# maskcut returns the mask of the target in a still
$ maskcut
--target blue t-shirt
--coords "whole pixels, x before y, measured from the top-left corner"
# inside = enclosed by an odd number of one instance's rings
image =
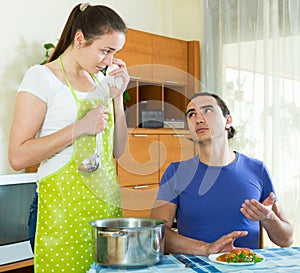
[[[258,221],[254,222],[246,218],[240,211],[242,203],[247,199],[255,199],[262,203],[269,196],[270,192],[275,192],[269,173],[264,163],[258,160],[250,158],[240,153],[236,152],[236,158],[231,164],[221,167],[208,166],[200,162],[198,156],[185,161],[171,163],[165,172],[160,183],[160,188],[158,193],[157,200],[164,200],[172,202],[177,205],[176,219],[179,233],[188,237],[208,242],[213,242],[222,236],[235,230],[244,230],[248,231],[248,235],[237,239],[234,245],[238,247],[247,247],[252,249],[259,248],[260,232],[260,226]]]

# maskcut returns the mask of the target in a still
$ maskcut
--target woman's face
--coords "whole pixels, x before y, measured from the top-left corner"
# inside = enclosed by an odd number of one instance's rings
[[[79,62],[82,68],[88,72],[92,74],[96,74],[107,66],[112,65],[113,59],[114,54],[121,50],[124,45],[125,41],[125,34],[118,32],[113,32],[108,34],[104,35],[99,38],[94,40],[91,45],[86,46],[82,46],[78,51],[79,55]]]

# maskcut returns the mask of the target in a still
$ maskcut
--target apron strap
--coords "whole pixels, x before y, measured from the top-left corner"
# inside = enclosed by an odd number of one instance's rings
[[[76,103],[78,107],[78,99],[70,82],[68,79],[63,66],[61,58],[61,54],[58,59],[59,64],[62,72],[64,76],[65,80],[69,87],[76,102]]]
[[[64,76],[65,80],[69,87],[76,102],[77,105],[78,103],[78,99],[74,90],[66,74],[62,63],[61,56],[61,54],[58,59],[59,65]],[[108,91],[99,80],[94,74],[90,74],[94,81],[99,85],[106,95],[105,96],[106,99],[110,97],[110,95]]]

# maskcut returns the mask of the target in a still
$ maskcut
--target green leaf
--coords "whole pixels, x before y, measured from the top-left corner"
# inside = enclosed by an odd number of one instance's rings
[[[55,45],[51,43],[46,43],[45,42],[44,47],[46,50],[51,50],[49,49],[55,48]]]
[[[123,94],[123,99],[125,102],[130,100],[131,98],[129,93],[128,90],[125,90]]]
[[[47,63],[50,56],[49,52],[50,50],[55,48],[55,45],[51,43],[45,43],[43,46],[46,51],[45,50],[44,60],[39,64],[43,65]]]

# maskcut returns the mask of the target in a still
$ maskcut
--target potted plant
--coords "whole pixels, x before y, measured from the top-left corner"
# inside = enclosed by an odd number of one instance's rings
[[[43,46],[45,50],[44,60],[40,63],[42,65],[47,63],[50,56],[51,51],[55,48],[55,45],[51,43],[45,43]]]

